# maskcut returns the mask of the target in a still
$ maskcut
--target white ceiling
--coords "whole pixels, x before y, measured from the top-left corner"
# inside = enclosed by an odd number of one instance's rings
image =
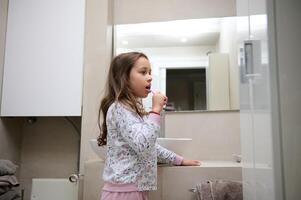
[[[181,39],[173,37],[170,37],[162,35],[144,35],[144,34],[132,36],[124,36],[120,38],[118,38],[117,43],[117,47],[120,48],[139,48],[160,47],[181,46],[208,46],[215,45],[219,37],[219,33],[213,32],[215,33],[210,33],[200,34],[193,37],[188,38],[186,43],[182,42],[181,43]],[[126,41],[129,43],[126,45],[122,44],[122,41]]]
[[[117,48],[142,48],[159,47],[182,46],[206,46],[215,45],[219,39],[220,31],[220,19],[216,18],[209,19],[201,19],[183,20],[163,22],[147,23],[136,24],[116,25],[116,42]],[[128,44],[123,44],[126,42]]]

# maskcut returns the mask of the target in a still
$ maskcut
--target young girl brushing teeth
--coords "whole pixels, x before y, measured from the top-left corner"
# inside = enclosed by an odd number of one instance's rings
[[[157,161],[177,165],[195,166],[200,165],[200,161],[196,160],[188,160],[162,147],[155,142],[160,130],[160,113],[167,102],[167,97],[159,92],[155,92],[151,90],[151,84],[152,80],[151,71],[151,66],[146,55],[138,52],[122,53],[115,57],[111,63],[107,80],[106,91],[105,97],[102,99],[100,108],[104,119],[101,128],[101,133],[98,139],[98,145],[107,145],[107,155],[103,174],[103,178],[105,182],[102,192],[101,200],[148,200],[148,191],[157,189]],[[151,91],[153,93],[152,100],[152,109],[149,113],[145,111],[142,104],[142,98],[146,98]]]

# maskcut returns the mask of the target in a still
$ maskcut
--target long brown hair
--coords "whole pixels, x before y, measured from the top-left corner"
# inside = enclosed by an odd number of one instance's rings
[[[147,114],[143,107],[141,99],[137,99],[134,95],[129,85],[129,78],[130,72],[137,60],[142,57],[148,59],[146,55],[142,53],[138,52],[131,52],[125,53],[120,54],[113,59],[111,63],[106,84],[106,92],[104,97],[101,101],[98,118],[98,125],[100,130],[100,134],[98,137],[98,146],[106,145],[107,141],[107,131],[106,120],[107,112],[111,104],[115,101],[119,101],[130,109],[135,112],[141,117]],[[101,112],[103,116],[103,121],[101,126],[100,124],[100,118]]]

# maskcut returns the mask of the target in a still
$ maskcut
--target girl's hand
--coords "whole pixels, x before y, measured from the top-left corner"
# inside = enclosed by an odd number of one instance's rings
[[[167,101],[167,97],[159,92],[155,92],[153,93],[152,102],[152,111],[160,113],[162,110],[164,105],[166,105]]]
[[[183,166],[200,166],[201,164],[202,163],[198,160],[189,160],[183,159],[182,163],[180,164]]]

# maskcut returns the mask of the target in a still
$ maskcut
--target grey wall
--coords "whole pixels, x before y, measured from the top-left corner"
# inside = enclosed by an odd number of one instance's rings
[[[24,200],[30,200],[32,178],[68,178],[70,174],[77,173],[79,146],[80,137],[73,126],[64,117],[39,117],[36,122],[32,124],[24,122],[22,129],[22,138],[21,159],[20,178],[21,188],[25,190],[25,196]],[[72,118],[72,119],[77,128],[80,129],[81,118],[77,117]]]
[[[276,98],[272,99],[272,101],[278,110],[280,118],[276,119],[274,115],[274,121],[278,120],[280,137],[280,141],[274,141],[277,149],[280,149],[282,160],[276,157],[275,161],[283,167],[284,180],[282,180],[284,187],[284,193],[285,199],[300,199],[301,193],[300,187],[301,177],[301,123],[300,119],[301,113],[301,108],[300,104],[301,100],[301,83],[300,78],[301,72],[300,57],[301,13],[301,2],[298,0],[289,0],[285,1],[281,0],[271,0],[269,5],[271,20],[272,33],[271,36],[272,41],[271,43],[272,47],[271,50],[275,64],[275,69],[271,68],[276,76],[276,80],[272,86],[274,93],[278,93]],[[275,9],[271,9],[273,5]],[[276,134],[277,132],[272,133]]]
[[[0,159],[3,159],[10,160],[16,164],[16,165],[20,166],[21,151],[22,133],[21,135],[23,121],[22,119],[6,118],[0,118]],[[17,176],[20,174],[18,173],[20,168],[18,168],[17,175]]]

